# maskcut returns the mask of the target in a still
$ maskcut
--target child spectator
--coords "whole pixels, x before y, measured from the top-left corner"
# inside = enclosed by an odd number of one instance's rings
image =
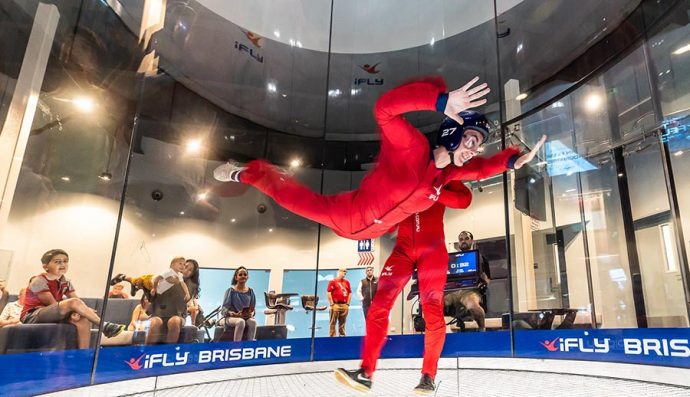
[[[0,315],[0,326],[11,325],[20,323],[20,318],[25,298],[26,288],[23,288],[19,291],[18,300],[7,304]]]
[[[77,330],[78,348],[84,349],[89,347],[91,331],[91,324],[100,324],[102,319],[77,296],[74,286],[65,276],[69,266],[69,256],[63,249],[52,249],[43,254],[41,261],[45,272],[31,278],[27,289],[23,309],[20,316],[21,322],[26,324],[47,323],[69,323],[74,325]],[[103,334],[109,338],[119,335],[124,329],[125,325],[103,322]]]
[[[145,274],[138,277],[132,277],[121,273],[115,276],[111,281],[111,285],[115,285],[123,281],[128,281],[131,285],[131,295],[134,296],[139,289],[143,289],[150,301],[153,301],[156,294],[162,294],[176,284],[181,284],[185,294],[185,302],[191,298],[187,286],[184,282],[183,273],[185,269],[185,258],[181,257],[175,257],[171,262],[169,269],[163,273],[154,277],[154,274]]]
[[[153,297],[151,309],[150,326],[146,341],[147,344],[158,343],[164,334],[166,343],[175,343],[178,341],[181,329],[184,324],[184,319],[187,312],[187,303],[190,299],[189,289],[185,283],[183,273],[185,270],[185,259],[181,257],[176,257],[171,261],[170,270],[154,278],[151,293]]]
[[[108,295],[109,298],[118,299],[129,299],[129,295],[123,290],[124,286],[124,285],[120,283],[115,285],[114,285]]]

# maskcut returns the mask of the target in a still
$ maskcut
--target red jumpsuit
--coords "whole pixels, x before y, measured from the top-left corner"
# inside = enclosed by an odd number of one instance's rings
[[[357,190],[330,195],[317,194],[263,160],[252,161],[240,175],[241,182],[252,185],[276,201],[279,205],[301,216],[327,226],[340,236],[351,239],[376,238],[386,233],[412,214],[429,209],[442,195],[443,187],[451,180],[474,180],[493,175],[497,172],[486,173],[483,164],[487,162],[505,164],[508,158],[518,153],[516,149],[508,149],[489,159],[475,159],[461,167],[449,166],[443,169],[437,169],[430,155],[430,148],[426,137],[401,116],[407,112],[421,110],[434,110],[438,96],[446,91],[445,85],[441,79],[437,78],[405,84],[386,93],[377,101],[374,113],[381,132],[381,148],[376,167],[362,180]]]
[[[445,322],[443,316],[443,288],[445,284],[448,258],[443,230],[443,215],[446,207],[465,208],[471,203],[471,192],[462,184],[461,180],[480,180],[506,171],[511,158],[516,157],[520,151],[514,148],[507,149],[490,158],[475,158],[459,167],[451,165],[439,170],[434,165],[427,139],[401,116],[405,113],[417,110],[434,110],[438,96],[445,91],[445,85],[439,78],[407,84],[389,91],[378,100],[375,109],[375,117],[381,129],[381,149],[376,167],[364,178],[357,190],[331,195],[317,194],[263,160],[252,161],[240,175],[240,181],[254,186],[285,208],[299,215],[329,227],[338,235],[352,239],[376,238],[399,225],[396,244],[381,273],[377,290],[366,320],[367,328],[363,345],[362,366],[369,377],[374,372],[376,363],[386,339],[389,313],[397,296],[410,278],[416,265],[418,270],[420,297],[426,324],[423,372],[434,378],[445,337]]]

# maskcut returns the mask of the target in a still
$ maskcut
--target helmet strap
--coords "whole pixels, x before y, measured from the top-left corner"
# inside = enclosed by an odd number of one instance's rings
[[[454,160],[454,151],[448,151],[448,155],[450,156],[450,163],[453,165],[455,165]]]

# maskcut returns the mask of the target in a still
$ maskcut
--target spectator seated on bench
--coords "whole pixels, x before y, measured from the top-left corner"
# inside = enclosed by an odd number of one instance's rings
[[[218,325],[223,326],[226,332],[232,327],[234,331],[233,341],[248,340],[255,340],[257,322],[254,318],[255,314],[256,298],[253,290],[246,285],[249,277],[248,271],[245,267],[241,266],[236,269],[231,283],[232,285],[225,293],[222,308],[223,317],[219,320]]]
[[[42,255],[41,262],[45,272],[32,277],[27,288],[21,319],[22,323],[31,325],[44,324],[70,324],[76,328],[78,348],[84,349],[89,347],[91,338],[91,324],[101,324],[101,318],[83,300],[79,298],[72,283],[65,276],[69,267],[69,255],[62,249],[52,249]],[[125,326],[121,324],[102,322],[102,332],[108,337],[114,337],[123,331]]]

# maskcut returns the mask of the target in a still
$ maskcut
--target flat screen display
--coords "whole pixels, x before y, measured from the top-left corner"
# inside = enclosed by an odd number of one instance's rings
[[[477,250],[471,250],[469,251],[457,252],[449,254],[449,260],[447,272],[448,275],[460,275],[465,276],[472,275],[476,275],[478,272],[479,255]]]

